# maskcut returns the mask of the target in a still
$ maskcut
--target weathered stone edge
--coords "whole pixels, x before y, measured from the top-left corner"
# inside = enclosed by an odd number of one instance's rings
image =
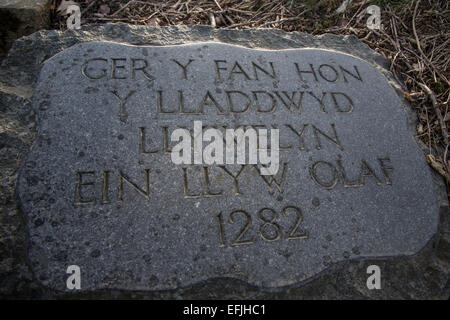
[[[43,63],[52,56],[78,43],[92,41],[110,41],[127,44],[138,45],[170,45],[212,41],[239,45],[250,48],[273,49],[304,48],[324,48],[337,50],[363,59],[383,73],[398,94],[408,119],[408,127],[413,137],[416,135],[416,115],[404,98],[401,87],[388,69],[390,64],[388,60],[368,47],[354,36],[343,36],[328,34],[317,36],[296,32],[289,33],[275,29],[224,30],[203,26],[150,27],[121,24],[106,24],[104,25],[88,25],[77,31],[70,30],[63,32],[54,30],[46,31],[40,31],[17,40],[0,67],[0,96],[15,96],[20,108],[25,105],[29,105],[31,94],[39,75]],[[448,211],[448,202],[444,184],[442,178],[433,172],[441,213],[445,216]],[[428,251],[428,247],[435,247],[440,238],[446,242],[443,224],[446,225],[447,217],[444,223],[440,223],[441,236],[436,235],[422,251]],[[35,137],[35,127],[29,132],[33,137],[29,140],[20,160],[22,161]],[[25,109],[32,115],[26,116],[25,122],[34,122],[33,113],[29,107]],[[301,284],[312,282],[328,271],[326,271]],[[425,150],[425,146],[415,139],[421,148]],[[444,261],[444,265],[448,265],[448,261]],[[339,268],[336,266],[330,269]]]

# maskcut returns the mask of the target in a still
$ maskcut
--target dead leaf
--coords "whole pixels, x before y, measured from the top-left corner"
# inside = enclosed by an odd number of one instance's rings
[[[450,112],[449,112],[445,115],[444,120],[445,122],[450,121]]]
[[[73,1],[69,1],[63,0],[57,10],[57,12],[61,15],[67,15],[67,9],[70,5],[74,5],[79,7],[79,4]]]
[[[161,20],[156,17],[154,17],[150,19],[147,23],[147,25],[154,26],[159,26],[160,21]]]
[[[423,127],[422,123],[421,125],[420,123],[417,128],[417,130],[418,134],[422,134],[424,132]]]
[[[423,64],[419,63],[415,63],[411,66],[413,67],[413,71],[421,72],[425,71],[423,70],[425,69]]]
[[[339,8],[336,9],[337,14],[338,13],[342,13],[346,10],[348,5],[352,3],[351,2],[354,0],[344,0],[342,4],[341,4]]]
[[[101,4],[103,5],[100,5],[98,12],[102,14],[107,15],[111,12],[111,8],[106,4]]]
[[[350,21],[346,19],[342,19],[341,21],[340,19],[339,26],[341,27],[345,27],[349,22]]]
[[[446,171],[444,165],[441,160],[442,159],[436,159],[432,154],[428,154],[426,157],[427,162],[428,162],[433,169],[434,169],[448,181],[450,181],[450,177],[448,173]]]
[[[403,95],[405,99],[406,99],[410,102],[414,102],[415,101],[409,93],[405,91]]]

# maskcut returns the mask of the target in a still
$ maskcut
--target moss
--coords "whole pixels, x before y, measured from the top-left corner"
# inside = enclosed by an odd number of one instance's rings
[[[444,93],[446,90],[446,86],[442,83],[440,79],[437,79],[437,81],[432,82],[430,86],[431,89],[434,93],[439,95],[440,94]]]

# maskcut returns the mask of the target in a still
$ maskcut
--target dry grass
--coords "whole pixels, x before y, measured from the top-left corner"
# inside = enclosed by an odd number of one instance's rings
[[[378,0],[354,0],[344,13],[338,14],[334,10],[339,7],[343,0],[308,0],[304,1],[292,0],[277,1],[261,0],[187,0],[149,0],[145,1],[129,0],[78,0],[82,10],[82,23],[125,22],[135,24],[156,26],[179,25],[211,25],[217,28],[239,29],[254,28],[278,28],[287,31],[300,31],[315,34],[329,33],[345,35],[353,34],[372,48],[392,61],[391,70],[396,78],[402,83],[405,97],[417,111],[419,122],[417,130],[418,136],[428,148],[427,162],[446,179],[448,190],[450,185],[449,136],[450,116],[449,105],[450,93],[449,72],[450,50],[450,2],[446,0],[400,0],[396,1]],[[366,9],[371,4],[381,6],[382,30],[371,30],[366,27],[367,16]],[[55,12],[62,0],[54,0],[53,25],[55,29],[65,30],[65,19]]]

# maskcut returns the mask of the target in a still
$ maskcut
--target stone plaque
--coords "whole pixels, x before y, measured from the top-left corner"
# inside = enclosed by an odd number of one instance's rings
[[[217,43],[204,43],[177,46],[143,47],[103,42],[91,42],[77,45],[50,58],[42,68],[33,103],[37,114],[38,136],[20,172],[17,189],[20,205],[27,218],[30,245],[29,261],[37,277],[44,285],[57,290],[66,290],[67,268],[72,265],[80,266],[82,290],[108,289],[151,290],[173,289],[217,277],[232,277],[265,288],[283,287],[307,280],[333,264],[347,259],[398,256],[416,254],[437,231],[439,210],[430,171],[409,127],[403,103],[383,75],[373,65],[353,56],[325,49],[258,50]],[[224,132],[228,129],[279,129],[279,169],[275,175],[261,175],[260,164],[173,164],[170,152],[177,143],[171,140],[174,129],[185,128],[194,135],[194,122],[200,123],[201,133],[213,127]]]

